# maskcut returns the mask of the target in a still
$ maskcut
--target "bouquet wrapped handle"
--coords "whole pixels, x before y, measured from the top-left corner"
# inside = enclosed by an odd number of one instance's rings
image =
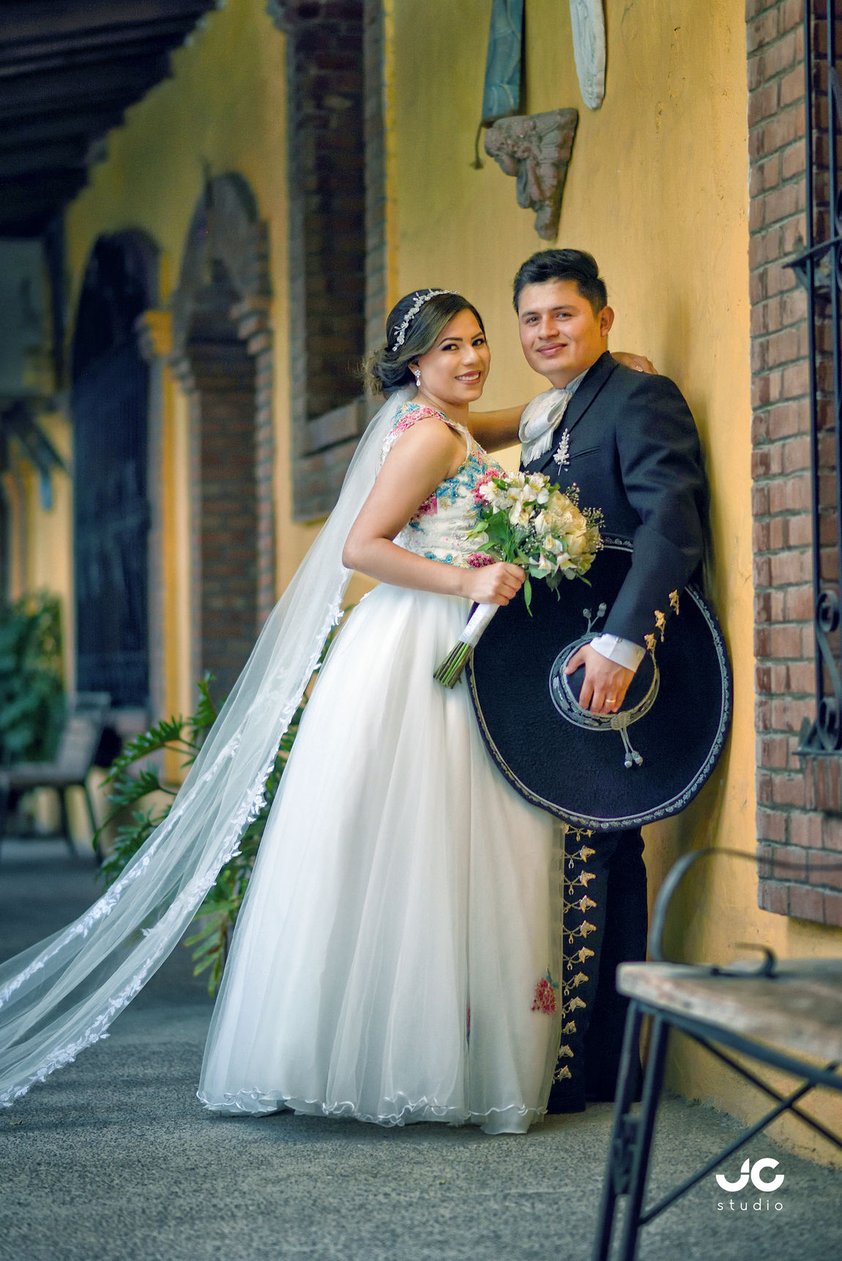
[[[479,603],[475,607],[460,637],[460,641],[472,648],[476,646],[485,630],[501,606],[494,603]]]
[[[493,603],[479,603],[474,609],[454,647],[434,671],[434,678],[447,688],[453,688],[461,677],[471,653],[494,616],[501,606]]]

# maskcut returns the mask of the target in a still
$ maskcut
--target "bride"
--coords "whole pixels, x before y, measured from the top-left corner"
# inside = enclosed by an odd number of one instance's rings
[[[275,611],[167,819],[108,892],[74,924],[0,968],[0,1103],[8,1103],[99,1038],[171,950],[259,805],[262,784],[340,604],[352,568],[380,581],[348,617],[321,670],[270,813],[213,1014],[199,1086],[201,1102],[214,1111],[266,1113],[282,1109],[394,1125],[423,1121],[477,1124],[488,1132],[523,1132],[544,1113],[559,1042],[560,848],[556,824],[516,795],[490,763],[474,720],[466,687],[442,688],[432,674],[464,627],[472,602],[509,603],[523,585],[523,570],[501,562],[474,569],[469,531],[476,519],[475,486],[492,462],[471,436],[469,408],[482,394],[491,358],[477,310],[456,292],[427,289],[407,294],[388,316],[386,344],[368,364],[372,381],[388,398],[363,437],[334,512]]]

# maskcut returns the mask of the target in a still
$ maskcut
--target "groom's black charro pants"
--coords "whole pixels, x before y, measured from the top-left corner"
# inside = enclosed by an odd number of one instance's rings
[[[643,841],[639,830],[602,833],[569,830],[565,838],[563,893],[562,1033],[555,1076],[549,1099],[549,1112],[582,1111],[587,1101],[613,1100],[620,1059],[627,1002],[616,990],[615,975],[618,963],[645,959],[648,921],[646,872],[642,857]]]

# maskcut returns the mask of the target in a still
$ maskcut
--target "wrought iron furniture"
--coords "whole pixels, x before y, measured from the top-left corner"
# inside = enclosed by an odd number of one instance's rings
[[[55,759],[51,762],[24,762],[0,769],[0,842],[5,829],[10,799],[40,788],[53,789],[58,797],[61,825],[60,834],[74,853],[68,806],[68,792],[75,787],[81,789],[87,809],[96,859],[101,860],[100,848],[96,839],[97,823],[93,803],[87,781],[111,707],[111,698],[109,692],[76,693],[70,698],[64,727]]]
[[[738,964],[725,968],[661,962],[660,941],[666,906],[678,882],[691,864],[708,851],[695,851],[676,864],[660,892],[653,919],[652,950],[659,962],[622,964],[618,971],[618,989],[630,998],[611,1137],[592,1261],[606,1261],[612,1256],[612,1236],[620,1201],[626,1200],[619,1247],[613,1254],[619,1261],[634,1261],[640,1228],[653,1220],[776,1118],[789,1111],[841,1150],[842,1139],[797,1106],[816,1085],[842,1090],[842,959],[779,961],[766,949],[762,965]],[[774,1100],[775,1105],[671,1191],[649,1206],[644,1205],[652,1139],[663,1079],[668,1038],[672,1028],[681,1031]],[[641,1103],[633,1107],[633,1065],[643,1018],[651,1017],[651,1032]],[[743,1063],[736,1061],[727,1051],[793,1075],[801,1083],[784,1096]]]

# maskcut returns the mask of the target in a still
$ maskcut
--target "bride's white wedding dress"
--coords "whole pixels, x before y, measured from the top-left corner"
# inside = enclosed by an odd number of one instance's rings
[[[361,600],[332,646],[300,728],[265,831],[214,1011],[198,1097],[215,1111],[263,1113],[285,1109],[394,1125],[423,1120],[478,1124],[488,1132],[523,1132],[545,1109],[559,1041],[560,845],[556,824],[517,796],[491,764],[478,732],[465,684],[448,691],[433,680],[433,670],[461,634],[471,605],[463,599],[381,585]],[[490,463],[462,426],[454,426],[466,440],[466,461],[417,512],[395,542],[431,558],[465,566],[473,549],[466,533],[476,521],[475,487]],[[387,439],[384,454],[405,430],[431,411],[407,403]]]

